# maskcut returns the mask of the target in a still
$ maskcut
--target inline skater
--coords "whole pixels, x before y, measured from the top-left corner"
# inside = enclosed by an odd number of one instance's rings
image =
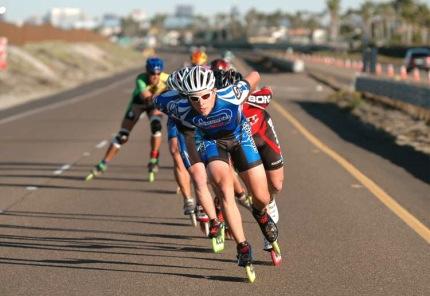
[[[187,98],[182,97],[175,92],[167,92],[155,97],[155,104],[161,110],[196,126],[202,132],[204,149],[208,169],[214,181],[221,192],[223,211],[237,245],[239,266],[246,267],[248,277],[250,281],[256,280],[252,265],[252,255],[251,246],[246,240],[243,230],[241,217],[236,204],[233,189],[233,174],[230,168],[230,157],[239,173],[253,195],[253,206],[252,213],[267,240],[279,251],[279,247],[277,243],[278,230],[276,225],[268,214],[266,208],[270,201],[270,195],[263,166],[251,134],[251,128],[241,112],[241,105],[260,79],[258,72],[252,72],[246,76],[245,80],[239,81],[230,86],[220,90],[215,89],[215,78],[212,70],[197,66],[191,69],[183,81],[183,88],[187,95]]]
[[[236,173],[234,173],[234,190],[237,201],[238,200],[241,205],[248,209],[251,209],[251,196],[248,195],[240,182],[238,177]],[[217,58],[217,59],[212,60],[210,64],[210,68],[214,71],[214,73],[217,71],[226,71],[230,69],[232,69],[232,65],[228,62],[225,60],[221,58]]]
[[[182,194],[184,205],[183,203],[183,207],[184,215],[190,215],[191,221],[194,227],[197,225],[197,221],[195,211],[196,205],[194,200],[191,195],[191,183],[190,176],[187,170],[184,165],[179,151],[178,138],[178,132],[175,121],[169,117],[167,121],[168,139],[169,147],[169,151],[172,157],[174,164],[174,173],[175,179],[180,189],[180,193]]]
[[[207,61],[207,57],[206,53],[202,50],[200,49],[196,49],[198,50],[193,51],[191,57],[191,66],[202,66],[206,65]]]
[[[95,167],[86,178],[87,181],[106,171],[108,163],[117,155],[122,145],[126,143],[133,128],[139,119],[140,115],[145,111],[150,122],[151,134],[151,143],[150,160],[148,164],[149,181],[154,182],[155,174],[158,170],[159,156],[159,150],[161,143],[161,131],[162,127],[161,123],[162,113],[155,108],[152,100],[153,96],[162,92],[166,89],[166,81],[169,74],[163,73],[164,64],[163,60],[157,57],[149,57],[146,62],[146,72],[138,75],[136,79],[136,85],[129,103],[119,131],[112,141],[103,158]]]
[[[284,176],[283,167],[284,162],[280,145],[276,133],[273,121],[266,109],[269,104],[273,94],[269,87],[264,87],[259,90],[252,92],[243,105],[243,112],[251,127],[251,132],[262,160],[265,169],[269,187],[271,200],[267,208],[269,214],[276,224],[279,220],[279,215],[276,203],[275,197],[282,189]],[[216,87],[223,88],[240,80],[242,76],[239,72],[231,71],[220,71],[216,72],[217,80]],[[264,250],[271,253],[272,260],[275,265],[280,265],[282,258],[273,249],[271,244],[264,238]]]
[[[185,167],[191,177],[194,187],[198,202],[196,208],[197,221],[200,222],[205,234],[212,239],[212,246],[215,252],[219,252],[223,250],[223,242],[220,236],[223,236],[222,231],[222,223],[218,220],[212,197],[207,184],[207,179],[206,170],[204,165],[197,150],[198,143],[196,141],[199,137],[196,133],[195,127],[168,113],[169,117],[169,122],[175,127],[177,142],[176,150],[181,154],[177,161],[181,165]],[[172,73],[169,77],[167,82],[170,89],[177,91],[183,96],[182,81],[190,69],[186,67]]]
[[[224,59],[219,58],[211,61],[210,66],[211,70],[214,71],[221,70],[226,71],[232,68],[232,65]]]

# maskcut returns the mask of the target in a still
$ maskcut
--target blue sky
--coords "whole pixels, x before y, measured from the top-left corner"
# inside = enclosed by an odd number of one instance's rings
[[[253,7],[264,12],[270,12],[279,9],[292,12],[299,10],[322,11],[325,7],[325,0],[307,0],[303,1],[291,0],[225,0],[207,1],[203,0],[197,1],[185,0],[124,0],[120,1],[116,0],[76,0],[72,1],[54,0],[0,0],[0,6],[4,5],[8,8],[6,16],[7,20],[18,21],[22,20],[31,15],[44,15],[51,7],[76,7],[81,8],[87,13],[92,16],[101,16],[103,13],[112,12],[122,15],[126,15],[130,11],[136,8],[144,10],[150,16],[154,15],[156,12],[173,13],[176,4],[193,4],[196,13],[207,15],[217,12],[228,12],[233,3],[240,8],[241,14]],[[365,0],[341,0],[342,8],[356,7]],[[421,0],[421,2],[426,3],[430,6],[430,0]],[[375,2],[385,2],[388,0],[377,0]]]

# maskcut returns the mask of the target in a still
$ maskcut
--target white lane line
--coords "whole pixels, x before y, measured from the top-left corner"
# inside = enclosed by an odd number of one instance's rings
[[[104,140],[102,141],[95,146],[96,148],[100,149],[106,146],[108,142],[107,140]]]
[[[83,155],[85,157],[87,157],[91,155],[90,152],[84,152]]]
[[[62,174],[62,173],[72,167],[70,166],[72,165],[67,164],[62,166],[61,167],[61,168],[53,172],[54,175],[58,175]]]
[[[26,190],[33,191],[38,189],[38,187],[34,186],[28,186],[27,185]]]
[[[63,170],[67,170],[72,166],[68,164],[65,165],[64,164],[61,168],[61,170],[65,171]]]
[[[47,106],[42,107],[31,110],[5,118],[0,121],[0,125],[14,121],[25,117],[45,111],[54,109],[65,106],[70,105],[89,98],[105,92],[116,87],[120,84],[126,81],[130,80],[129,76],[124,78],[109,85],[95,90],[85,94],[74,97],[65,101],[60,102],[51,104]]]

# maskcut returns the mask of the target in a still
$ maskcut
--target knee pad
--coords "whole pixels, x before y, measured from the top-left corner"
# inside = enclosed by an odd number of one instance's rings
[[[152,116],[150,119],[151,132],[154,137],[158,137],[161,136],[162,125],[161,122],[161,117],[159,116]]]
[[[120,147],[128,141],[129,135],[129,131],[126,129],[121,129],[118,133],[114,138],[112,142],[115,147],[119,149]]]

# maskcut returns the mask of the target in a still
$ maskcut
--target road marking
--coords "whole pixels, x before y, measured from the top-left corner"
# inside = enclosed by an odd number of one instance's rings
[[[65,165],[64,164],[61,168],[61,170],[65,171],[63,170],[67,170],[72,166],[68,164]]]
[[[428,228],[398,203],[379,186],[336,152],[323,143],[311,133],[294,117],[278,103],[274,101],[271,101],[271,105],[279,112],[298,130],[302,133],[304,137],[314,145],[333,159],[345,169],[365,187],[378,199],[405,223],[411,228],[427,242],[430,244],[430,229]]]
[[[85,152],[84,151],[83,156],[86,157],[90,156],[90,152]]]
[[[26,190],[33,191],[38,189],[38,187],[34,186],[28,186],[27,185]]]
[[[120,84],[131,79],[128,76],[124,78],[109,85],[105,87],[102,87],[90,92],[77,96],[71,98],[61,102],[49,104],[49,105],[38,108],[4,118],[4,119],[0,120],[0,125],[7,123],[35,114],[45,111],[54,109],[65,106],[70,105],[89,98],[97,95],[107,91],[116,87]]]
[[[104,140],[102,141],[96,145],[96,148],[100,149],[106,146],[108,142],[107,140]]]
[[[63,172],[67,170],[72,166],[68,164],[67,164],[65,165],[64,165],[59,169],[53,172],[54,175],[59,175],[63,173]]]

